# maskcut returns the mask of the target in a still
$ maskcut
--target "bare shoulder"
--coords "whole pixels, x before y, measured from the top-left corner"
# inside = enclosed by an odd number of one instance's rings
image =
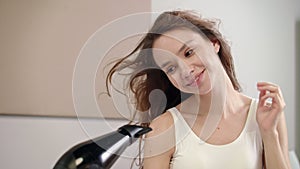
[[[167,111],[156,118],[150,123],[150,128],[152,128],[152,130],[147,136],[149,137],[161,134],[163,132],[169,129],[173,126],[174,122],[173,123],[173,118],[170,112]]]
[[[153,130],[147,134],[145,140],[144,153],[145,157],[153,157],[149,159],[153,159],[154,157],[165,158],[170,159],[175,149],[175,134],[173,118],[170,112],[165,112],[165,113],[161,115],[156,118],[151,122],[150,126]]]

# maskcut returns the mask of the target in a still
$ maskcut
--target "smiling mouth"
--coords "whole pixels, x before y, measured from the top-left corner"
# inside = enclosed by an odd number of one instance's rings
[[[204,72],[205,72],[206,69],[203,69],[199,74],[195,76],[195,77],[191,82],[186,85],[187,86],[198,86],[200,81],[201,78],[202,80],[201,76],[202,77]]]

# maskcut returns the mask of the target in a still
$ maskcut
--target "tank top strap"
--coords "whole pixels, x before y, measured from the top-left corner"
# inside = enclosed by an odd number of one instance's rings
[[[256,113],[258,104],[258,100],[256,99],[252,99],[249,109],[248,114],[246,125],[245,128],[247,133],[248,132],[254,131],[258,129],[258,125],[256,121]]]
[[[175,133],[176,143],[178,143],[183,139],[191,132],[191,128],[190,128],[181,114],[176,107],[174,107],[168,110],[171,114],[173,118],[174,123]]]

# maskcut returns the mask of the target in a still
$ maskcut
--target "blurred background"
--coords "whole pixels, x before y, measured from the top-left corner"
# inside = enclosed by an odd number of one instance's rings
[[[175,9],[185,9],[194,10],[209,18],[221,19],[220,29],[231,45],[238,78],[243,87],[243,92],[252,97],[257,98],[256,81],[269,81],[279,84],[282,90],[287,104],[285,111],[287,119],[290,152],[296,152],[300,157],[300,104],[300,80],[299,76],[300,70],[300,0],[247,0],[243,1],[235,0],[224,1],[220,0],[189,0],[185,1],[175,0],[125,0],[121,1],[113,0],[100,1],[92,0],[85,1],[81,0],[0,0],[0,144],[0,168],[12,169],[27,168],[35,169],[52,168],[60,156],[73,145],[88,139],[110,132],[127,123],[129,121],[119,114],[107,97],[96,97],[98,103],[103,109],[102,116],[86,107],[86,114],[81,113],[78,117],[74,108],[72,94],[72,82],[75,65],[81,50],[91,36],[100,29],[121,19],[125,16],[148,12],[159,12]],[[131,51],[141,36],[133,36],[125,40],[121,39],[106,55],[112,58],[123,55]],[[109,62],[100,62],[98,68],[93,91],[96,95],[105,91],[102,67]],[[139,22],[122,29],[132,29],[139,26],[146,31],[156,17],[150,16],[143,19],[147,25]],[[116,169],[129,168],[132,158],[123,157],[112,167]],[[116,36],[116,31],[112,30],[106,34],[112,37]],[[134,148],[127,150],[127,154],[134,152]],[[111,39],[103,39],[103,43],[107,42]]]

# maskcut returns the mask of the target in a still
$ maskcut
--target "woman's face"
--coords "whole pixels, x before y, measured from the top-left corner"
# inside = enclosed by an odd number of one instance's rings
[[[218,58],[219,44],[217,43],[213,43],[209,41],[204,39],[200,34],[195,32],[188,29],[177,29],[175,30],[169,31],[160,36],[153,44],[153,56],[155,61],[160,68],[165,72],[169,79],[175,87],[184,92],[191,93],[195,93],[202,95],[206,94],[211,91],[212,87],[211,78],[214,78],[216,76],[212,76],[212,67],[211,58],[214,57]],[[220,60],[218,59],[212,59],[215,60]]]

